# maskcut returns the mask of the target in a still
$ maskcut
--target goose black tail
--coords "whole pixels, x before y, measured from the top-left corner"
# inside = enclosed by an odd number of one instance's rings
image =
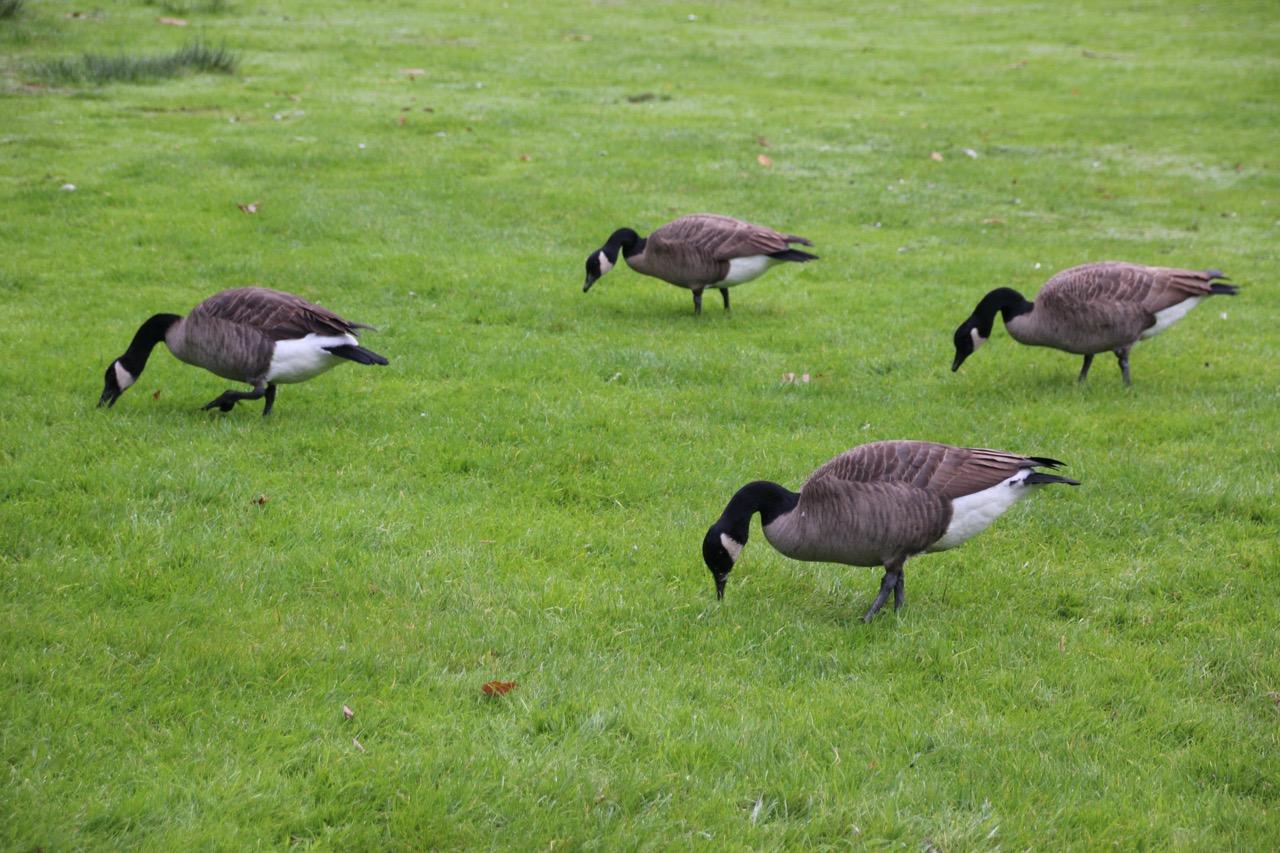
[[[1219,295],[1236,295],[1239,290],[1238,286],[1232,284],[1212,283],[1210,286],[1212,294]]]
[[[324,348],[336,357],[348,359],[361,364],[370,365],[385,365],[390,364],[386,358],[362,346],[346,344]]]
[[[1023,481],[1025,485],[1041,485],[1059,483],[1076,486],[1080,485],[1079,481],[1057,475],[1038,472],[1033,472],[1026,477]]]
[[[788,250],[770,253],[769,257],[782,261],[805,262],[818,259],[818,256],[798,250],[788,249]]]

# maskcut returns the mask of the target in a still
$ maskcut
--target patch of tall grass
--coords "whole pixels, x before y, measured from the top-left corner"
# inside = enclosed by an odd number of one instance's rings
[[[87,52],[78,57],[48,59],[29,66],[34,77],[49,82],[80,84],[103,84],[115,82],[135,83],[175,77],[188,72],[207,73],[233,73],[238,63],[238,56],[224,46],[214,47],[196,40],[171,53],[148,56],[125,54],[107,55]]]

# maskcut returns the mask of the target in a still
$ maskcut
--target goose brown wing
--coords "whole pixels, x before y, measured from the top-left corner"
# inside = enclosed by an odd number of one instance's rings
[[[1061,463],[1048,458],[1023,456],[996,450],[955,447],[937,443],[914,441],[884,441],[861,446],[850,450],[833,459],[813,473],[806,485],[827,479],[857,482],[905,482],[946,499],[953,499],[994,486],[1023,469],[1037,466],[1058,467]]]
[[[1114,306],[1137,306],[1150,315],[1193,297],[1211,295],[1211,281],[1222,276],[1217,270],[1198,271],[1161,267],[1152,267],[1112,261],[1074,267],[1058,273],[1047,282],[1036,296],[1036,304],[1057,311],[1069,311],[1075,314],[1092,311],[1090,306],[1101,306],[1104,311],[1132,312]]]
[[[304,337],[308,334],[327,335],[357,334],[357,328],[368,328],[348,321],[331,311],[293,294],[266,288],[249,287],[228,290],[218,293],[201,303],[191,312],[192,316],[200,315],[230,323],[255,328],[274,341]]]
[[[711,214],[697,214],[680,218],[656,231],[649,237],[650,243],[656,238],[660,244],[677,243],[691,247],[699,254],[712,261],[721,262],[743,257],[787,251],[789,247],[788,236],[766,228],[729,217]],[[795,242],[808,242],[792,237]]]

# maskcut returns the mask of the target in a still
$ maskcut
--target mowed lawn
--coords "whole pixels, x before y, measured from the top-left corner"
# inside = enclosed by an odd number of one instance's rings
[[[29,2],[0,25],[0,561],[2,585],[0,846],[7,849],[518,848],[1270,849],[1280,844],[1280,256],[1280,17],[1273,2],[574,3]],[[881,572],[786,560],[754,533],[720,603],[700,556],[701,537],[737,487],[763,477],[797,488],[818,464],[860,442],[917,438],[1058,457],[1083,486],[1043,490],[962,548],[908,563],[906,608],[861,624]],[[232,384],[156,351],[142,379],[111,409],[95,410],[104,372],[145,318],[251,282],[295,292],[379,329],[363,339],[390,367],[343,366],[306,384],[282,387],[271,418],[250,402],[226,416],[198,409]],[[1054,270],[1102,258],[1227,271],[1242,293],[1211,300],[1133,353],[1130,390],[1109,355],[1077,386],[1078,357],[1015,345],[1003,330],[953,375],[951,334],[988,289],[1010,285],[1030,296]],[[646,233],[680,213],[723,212],[811,238],[820,262],[777,269],[694,318],[689,294],[620,267],[582,294],[583,259],[621,225]],[[104,84],[47,74],[51,59],[162,55],[196,42],[236,53],[236,71]],[[497,700],[480,692],[494,678],[518,685]]]

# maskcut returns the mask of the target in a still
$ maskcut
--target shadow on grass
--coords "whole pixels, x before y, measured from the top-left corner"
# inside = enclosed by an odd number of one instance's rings
[[[25,0],[0,0],[0,20],[15,18],[24,6]]]
[[[122,54],[114,56],[86,53],[77,58],[62,58],[43,61],[30,65],[30,72],[39,79],[49,82],[102,84],[112,82],[142,82],[173,77],[189,72],[233,73],[238,63],[238,57],[224,47],[211,47],[200,42],[192,42],[171,53],[152,56],[137,56]]]

